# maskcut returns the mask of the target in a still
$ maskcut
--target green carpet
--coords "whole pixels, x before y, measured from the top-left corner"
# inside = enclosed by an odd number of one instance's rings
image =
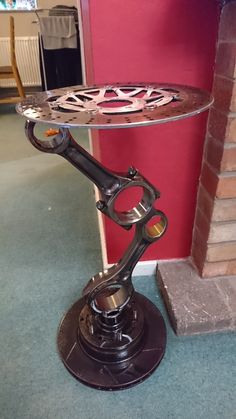
[[[159,367],[149,379],[128,390],[116,392],[103,392],[89,388],[76,381],[65,369],[58,356],[56,346],[57,329],[62,315],[81,294],[81,290],[91,276],[101,269],[101,255],[92,184],[60,157],[39,153],[30,146],[24,136],[22,118],[12,113],[12,108],[0,109],[0,217],[0,270],[1,289],[0,324],[0,369],[1,373],[0,404],[0,419],[149,419],[236,419],[236,334],[224,334],[177,338],[171,329],[153,277],[139,277],[134,280],[135,288],[153,301],[164,313],[168,330],[167,352]],[[86,134],[82,132],[82,144],[87,145]]]

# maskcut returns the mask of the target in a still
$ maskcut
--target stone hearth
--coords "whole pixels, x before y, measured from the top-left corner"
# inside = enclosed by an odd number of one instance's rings
[[[177,335],[188,335],[204,333],[209,333],[236,330],[236,280],[235,276],[219,277],[209,279],[201,278],[189,260],[184,261],[160,263],[157,275],[157,281],[165,302],[169,315],[173,329]]]

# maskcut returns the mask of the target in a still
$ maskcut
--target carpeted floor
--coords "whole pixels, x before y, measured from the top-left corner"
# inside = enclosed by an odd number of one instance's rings
[[[135,287],[154,302],[164,314],[168,330],[168,341],[166,354],[160,366],[150,378],[141,384],[128,390],[116,392],[103,392],[86,387],[75,380],[66,370],[59,359],[56,347],[56,336],[58,325],[63,314],[80,295],[82,289],[90,277],[102,267],[96,212],[94,206],[93,188],[90,182],[65,161],[57,156],[45,155],[36,151],[25,139],[23,130],[24,120],[15,114],[13,108],[1,106],[0,111],[0,277],[1,282],[0,327],[0,369],[1,373],[0,404],[0,419],[7,419],[161,419],[236,419],[236,334],[224,334],[177,338],[171,329],[153,277],[139,277],[134,280]],[[87,145],[87,134],[82,130],[81,143]]]

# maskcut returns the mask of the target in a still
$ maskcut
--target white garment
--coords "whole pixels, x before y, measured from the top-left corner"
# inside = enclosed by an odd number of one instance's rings
[[[77,34],[75,24],[74,16],[49,16],[45,17],[40,17],[40,27],[43,43],[44,49],[53,50],[51,49],[73,48],[77,48]]]

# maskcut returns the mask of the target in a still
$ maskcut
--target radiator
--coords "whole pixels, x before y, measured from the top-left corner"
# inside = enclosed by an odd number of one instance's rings
[[[37,86],[41,85],[41,79],[40,77],[39,62],[38,39],[35,35],[34,37],[16,37],[15,40],[16,58],[18,67],[22,82],[24,86]],[[0,37],[0,66],[10,65],[9,59],[10,55],[9,51],[10,49],[10,42],[9,38],[5,37]],[[3,80],[3,78],[0,82],[0,87],[15,87],[16,85],[14,79],[9,79]]]

